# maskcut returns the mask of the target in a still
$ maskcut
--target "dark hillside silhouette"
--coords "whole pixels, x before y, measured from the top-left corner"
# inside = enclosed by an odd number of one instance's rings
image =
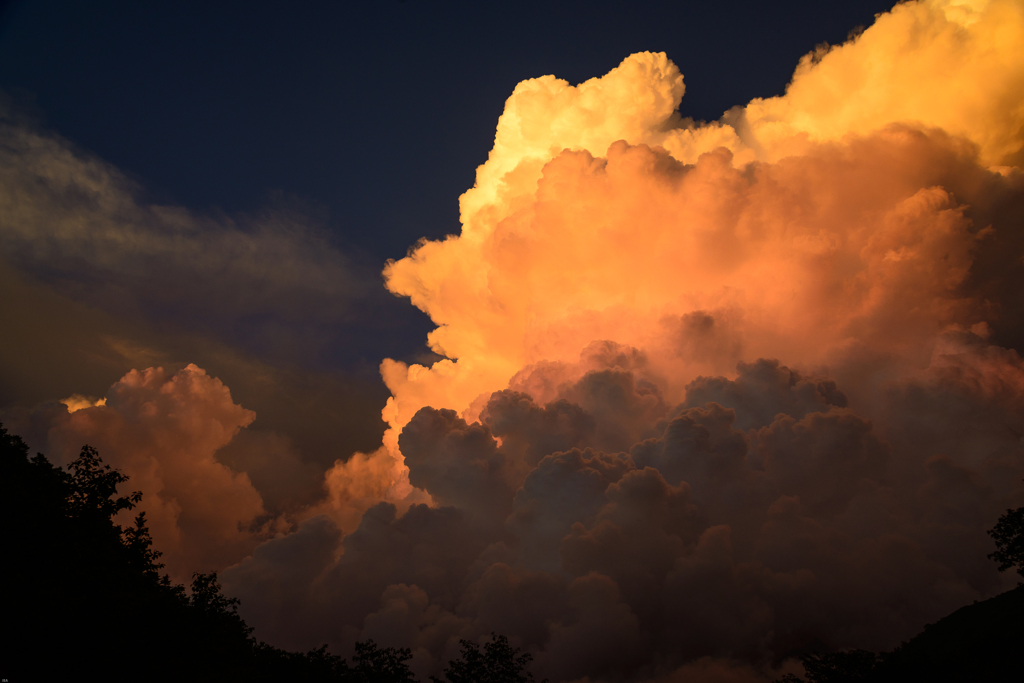
[[[777,683],[855,683],[900,683],[908,681],[983,681],[995,683],[1024,680],[1024,586],[992,598],[964,607],[935,623],[926,627],[924,631],[891,652],[880,655],[859,650],[803,656],[806,671],[804,679],[790,674]]]
[[[981,681],[995,682],[1024,680],[1024,584],[1019,584],[1017,588],[984,601],[963,607],[936,622],[925,627],[924,631],[890,652],[879,655],[862,650],[806,655],[801,657],[806,671],[803,679],[790,673],[775,683],[855,683],[893,683],[918,680]],[[990,532],[998,549],[988,557],[999,563],[999,570],[1015,569],[1024,577],[1024,507],[1004,513]]]
[[[881,682],[917,680],[990,681],[1024,681],[1024,586],[993,598],[963,607],[934,624],[927,626],[924,631],[885,656],[874,677],[868,680]]]

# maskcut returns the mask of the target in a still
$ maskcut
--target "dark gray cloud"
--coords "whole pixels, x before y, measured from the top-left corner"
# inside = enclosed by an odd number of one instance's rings
[[[559,384],[547,404],[515,390],[493,393],[478,423],[468,424],[450,411],[423,408],[400,437],[413,484],[425,487],[442,507],[414,506],[402,516],[389,503],[370,508],[358,530],[339,542],[336,534],[319,537],[323,547],[342,555],[312,581],[302,580],[303,599],[276,607],[287,617],[268,618],[260,584],[285,573],[259,554],[224,573],[226,585],[243,598],[243,612],[264,635],[285,638],[294,646],[310,646],[291,625],[306,619],[340,649],[360,637],[414,649],[416,670],[427,676],[457,652],[458,638],[478,639],[498,631],[535,656],[536,671],[555,680],[665,677],[678,670],[738,680],[770,679],[784,658],[807,647],[888,649],[956,607],[1008,587],[987,559],[987,529],[1004,508],[1024,502],[1023,471],[1019,438],[1010,432],[983,457],[971,450],[978,442],[967,433],[950,442],[939,433],[920,441],[907,436],[933,424],[952,430],[966,410],[996,422],[1013,418],[1024,397],[1019,390],[964,381],[968,365],[981,374],[985,363],[1020,361],[969,336],[949,335],[951,366],[890,386],[888,401],[866,417],[847,401],[841,387],[825,376],[806,376],[770,359],[738,365],[736,378],[700,377],[689,385],[684,402],[670,409],[641,366],[593,368]],[[600,430],[602,414],[617,415],[610,429]],[[532,371],[565,377],[565,367]],[[602,447],[634,440],[622,451]],[[979,426],[978,438],[993,426]]]

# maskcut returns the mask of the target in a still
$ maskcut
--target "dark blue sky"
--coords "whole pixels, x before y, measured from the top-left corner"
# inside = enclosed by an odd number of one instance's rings
[[[782,92],[800,56],[822,42],[838,42],[893,4],[890,0],[840,2],[506,3],[400,1],[363,2],[87,2],[28,0],[9,4],[0,15],[0,87],[34,112],[44,126],[110,162],[140,182],[154,201],[231,212],[254,210],[282,193],[325,217],[340,246],[362,250],[371,262],[400,256],[419,238],[458,232],[457,197],[473,183],[475,167],[485,160],[504,101],[519,80],[551,73],[575,83],[605,73],[633,51],[664,51],[681,67],[687,87],[680,113],[700,119],[713,120],[733,105]]]

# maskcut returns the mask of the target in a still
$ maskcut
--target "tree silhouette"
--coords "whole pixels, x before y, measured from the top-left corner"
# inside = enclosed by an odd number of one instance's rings
[[[1024,507],[1013,510],[1009,508],[1006,513],[1001,516],[996,524],[988,533],[994,540],[998,549],[987,556],[999,563],[999,571],[1015,568],[1018,574],[1024,576]]]
[[[348,673],[348,680],[354,683],[417,683],[406,662],[412,658],[411,651],[407,648],[388,648],[380,649],[372,639],[365,642],[357,642],[355,646],[356,651],[353,660],[353,667]]]
[[[215,573],[194,573],[189,592],[160,573],[159,552],[153,548],[144,513],[139,513],[125,529],[112,521],[120,512],[133,509],[143,499],[139,492],[120,497],[116,491],[128,478],[103,463],[96,450],[86,445],[66,470],[54,466],[40,453],[29,460],[27,445],[0,425],[0,531],[5,542],[4,560],[0,563],[0,610],[8,633],[0,642],[0,674],[10,680],[73,680],[90,674],[105,681],[340,681],[346,683],[416,683],[405,663],[411,656],[408,650],[380,649],[371,641],[357,644],[353,668],[322,646],[305,653],[288,652],[258,641],[237,611],[238,600],[223,595]]]
[[[532,662],[532,656],[528,653],[520,654],[519,648],[511,648],[506,637],[492,633],[491,640],[483,645],[483,651],[475,644],[466,640],[460,640],[462,651],[460,659],[450,661],[443,674],[448,683],[533,683],[533,675],[525,669]],[[431,676],[432,683],[441,683],[440,679]]]

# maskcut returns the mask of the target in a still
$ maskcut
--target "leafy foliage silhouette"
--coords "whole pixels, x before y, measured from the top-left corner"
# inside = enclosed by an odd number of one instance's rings
[[[0,574],[5,589],[0,596],[0,609],[10,634],[0,641],[0,673],[9,680],[64,680],[94,674],[107,681],[342,681],[348,683],[416,683],[406,663],[411,656],[408,650],[380,649],[372,642],[358,644],[353,668],[322,646],[305,653],[288,652],[258,641],[237,611],[238,600],[223,595],[215,573],[194,573],[189,592],[160,573],[159,552],[154,549],[143,512],[126,529],[114,523],[114,517],[142,502],[141,492],[118,497],[117,490],[128,478],[104,464],[96,450],[86,445],[66,470],[53,466],[41,453],[29,459],[27,445],[0,425],[0,529],[8,544]]]
[[[411,651],[407,648],[388,648],[380,649],[372,639],[365,642],[357,642],[355,646],[356,651],[353,660],[353,668],[349,671],[347,680],[357,683],[419,683],[412,674],[406,662],[412,658]]]
[[[533,659],[529,653],[520,654],[519,648],[511,648],[506,637],[492,633],[490,642],[484,643],[482,652],[476,644],[466,640],[459,640],[462,650],[460,660],[450,660],[443,674],[448,683],[534,683],[533,674],[526,669]],[[432,683],[443,683],[440,679],[431,676]]]
[[[1018,574],[1024,577],[1024,507],[1015,509],[1008,509],[1006,513],[1002,515],[995,526],[988,532],[995,542],[998,549],[987,556],[999,563],[999,571],[1015,568]]]

